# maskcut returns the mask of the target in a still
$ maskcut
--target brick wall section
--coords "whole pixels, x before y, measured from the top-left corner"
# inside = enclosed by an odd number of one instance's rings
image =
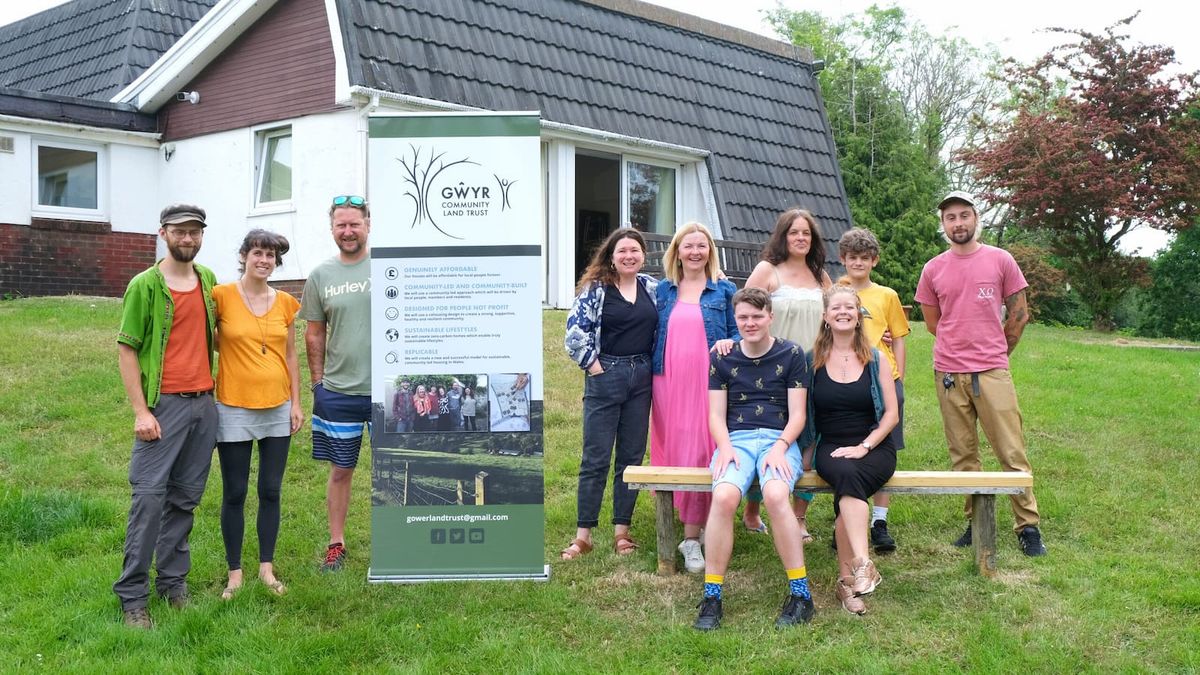
[[[275,289],[284,291],[294,296],[297,300],[301,300],[305,280],[270,281],[269,285]]]
[[[156,235],[112,232],[109,224],[35,218],[30,226],[0,223],[0,295],[40,296],[76,294],[121,297],[130,278],[155,262]]]

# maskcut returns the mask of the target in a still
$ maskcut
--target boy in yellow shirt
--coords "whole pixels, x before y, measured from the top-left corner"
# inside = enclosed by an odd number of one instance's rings
[[[879,261],[880,246],[875,236],[867,229],[853,228],[843,234],[839,241],[839,258],[848,273],[839,283],[847,283],[857,291],[862,307],[862,326],[868,343],[882,352],[890,363],[893,377],[895,381],[900,420],[891,433],[892,441],[897,451],[904,447],[903,434],[904,393],[903,384],[906,357],[905,338],[911,330],[897,293],[893,289],[873,283],[869,275]],[[875,551],[879,553],[894,551],[897,545],[887,529],[887,515],[891,497],[887,492],[873,495],[871,539]],[[885,332],[891,332],[891,345],[885,343],[882,339]]]

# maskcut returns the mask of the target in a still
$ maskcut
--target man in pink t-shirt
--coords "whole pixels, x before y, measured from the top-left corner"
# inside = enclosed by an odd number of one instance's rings
[[[954,471],[979,471],[981,467],[977,423],[981,426],[1004,470],[1032,472],[1026,453],[1019,407],[1007,359],[1015,348],[1029,317],[1025,288],[1029,285],[1009,252],[979,242],[980,228],[973,195],[955,190],[939,203],[941,225],[951,248],[925,263],[916,292],[929,332],[935,336],[934,361],[937,394]],[[1018,541],[1025,555],[1038,556],[1047,554],[1038,527],[1040,521],[1033,489],[1011,497]],[[954,545],[967,546],[973,541],[970,524]],[[965,502],[968,519],[971,515],[972,502],[969,496]]]

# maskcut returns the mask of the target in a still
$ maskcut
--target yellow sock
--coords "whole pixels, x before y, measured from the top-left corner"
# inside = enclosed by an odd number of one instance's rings
[[[799,596],[805,598],[811,598],[805,567],[786,570],[788,581],[789,590],[792,595]]]
[[[704,598],[712,598],[721,599],[724,577],[724,575],[708,574],[705,575]]]

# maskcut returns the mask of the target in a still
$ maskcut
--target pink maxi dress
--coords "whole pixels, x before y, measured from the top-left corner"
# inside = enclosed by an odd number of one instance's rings
[[[709,355],[703,320],[699,304],[676,302],[669,317],[664,355],[663,374],[653,376],[651,427],[651,466],[670,466],[708,467],[715,449],[708,428],[708,389]],[[683,524],[705,525],[711,501],[711,493],[674,492],[674,503]]]

